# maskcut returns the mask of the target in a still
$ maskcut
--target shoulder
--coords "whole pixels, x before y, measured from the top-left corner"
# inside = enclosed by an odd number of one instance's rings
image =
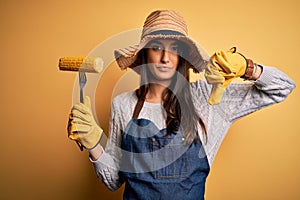
[[[113,98],[113,102],[117,102],[119,103],[131,101],[137,100],[137,98],[135,94],[135,91],[128,91],[130,92],[125,92],[118,95]]]
[[[113,98],[112,105],[112,106],[114,109],[119,108],[119,109],[126,108],[133,104],[135,105],[135,104],[137,100],[137,98],[135,94],[135,91],[128,91],[130,92],[125,92],[120,94]]]
[[[194,82],[190,83],[190,88],[191,94],[193,98],[194,101],[199,102],[199,100],[206,102],[208,100],[210,93],[211,89],[211,85],[207,84],[208,83],[204,80],[197,80]]]
[[[132,117],[132,114],[137,101],[137,98],[135,94],[135,91],[132,91],[128,92],[122,93],[113,98],[111,109],[111,119],[115,122],[117,122],[121,130],[124,130],[129,121]]]

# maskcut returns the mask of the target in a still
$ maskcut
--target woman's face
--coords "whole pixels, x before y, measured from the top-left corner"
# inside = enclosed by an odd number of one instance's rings
[[[148,64],[149,69],[152,74],[152,78],[156,81],[170,83],[172,78],[174,75],[178,66],[179,60],[179,45],[177,41],[172,39],[158,39],[152,41],[147,45],[146,52],[146,60]]]

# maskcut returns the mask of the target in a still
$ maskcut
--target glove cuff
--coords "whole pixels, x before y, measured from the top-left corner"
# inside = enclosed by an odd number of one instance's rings
[[[210,97],[209,98],[208,103],[211,105],[216,105],[220,103],[223,95],[225,91],[225,87],[224,89],[223,84],[217,84],[213,86]]]
[[[100,134],[95,138],[92,139],[95,141],[91,143],[87,143],[85,146],[86,149],[89,150],[90,150],[94,148],[99,144],[104,133],[104,132],[99,126],[99,130]],[[95,142],[96,140],[96,143],[93,143]]]

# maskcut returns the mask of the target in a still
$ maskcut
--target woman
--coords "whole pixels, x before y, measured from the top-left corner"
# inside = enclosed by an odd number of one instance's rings
[[[231,124],[236,120],[246,115],[269,105],[283,101],[295,86],[294,82],[282,72],[274,68],[256,64],[251,60],[236,52],[236,48],[226,52],[220,51],[215,53],[211,58],[187,36],[187,27],[182,17],[176,11],[164,10],[151,12],[144,24],[141,40],[139,45],[115,51],[116,59],[121,69],[132,68],[141,76],[141,83],[139,89],[119,95],[113,101],[111,109],[110,138],[105,151],[99,143],[103,130],[96,124],[91,112],[89,97],[85,98],[85,104],[76,104],[71,111],[68,129],[70,139],[76,140],[88,150],[98,176],[112,192],[117,189],[125,182],[124,199],[204,199],[205,182],[218,149]],[[194,83],[189,83],[188,69],[191,68],[196,72],[205,71],[207,81],[199,80]],[[231,83],[232,79],[240,77],[251,81]]]

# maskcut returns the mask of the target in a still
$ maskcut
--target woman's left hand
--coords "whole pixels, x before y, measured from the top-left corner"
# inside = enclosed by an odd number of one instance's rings
[[[244,75],[246,71],[248,60],[241,54],[236,52],[236,48],[234,47],[227,51],[218,51],[211,57],[210,61],[207,65],[206,71],[205,72],[205,76],[208,83],[213,85],[213,89],[208,102],[212,105],[219,104],[221,101],[223,94],[225,90],[233,79],[240,77]]]

